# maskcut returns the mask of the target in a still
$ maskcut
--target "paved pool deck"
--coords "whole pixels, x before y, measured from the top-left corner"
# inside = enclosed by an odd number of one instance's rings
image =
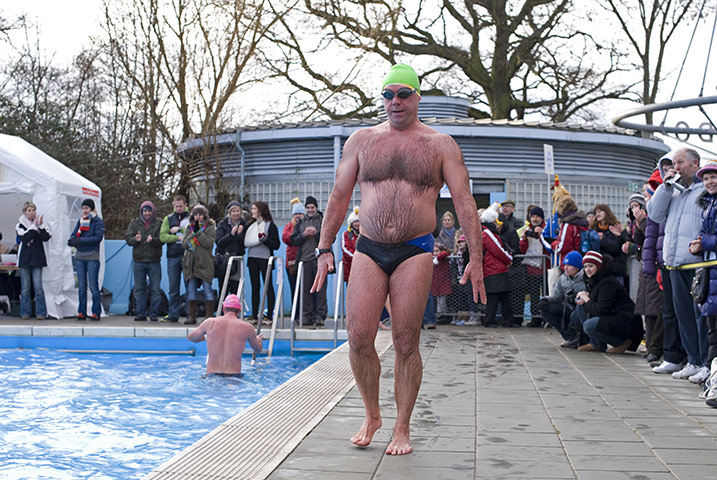
[[[439,326],[437,330],[422,331],[421,340],[424,376],[411,423],[414,453],[399,457],[384,455],[395,417],[393,394],[393,355],[389,332],[379,332],[382,369],[380,398],[384,425],[368,448],[356,448],[347,439],[357,431],[363,419],[363,405],[348,368],[345,345],[293,383],[293,390],[277,391],[240,414],[147,476],[151,479],[338,479],[343,480],[386,479],[435,480],[540,478],[549,479],[654,479],[717,479],[717,409],[710,409],[698,397],[699,387],[687,381],[653,373],[640,354],[615,355],[560,349],[561,338],[554,330]],[[112,327],[136,327],[131,318],[110,318],[99,323]],[[0,326],[25,323],[0,316]],[[76,324],[80,322],[30,320],[31,324],[48,322]],[[159,328],[187,328],[174,324]]]
[[[384,455],[396,414],[392,394],[393,350],[389,348],[382,358],[381,405],[384,425],[368,448],[356,448],[347,440],[360,427],[364,410],[356,387],[351,389],[268,478],[272,479],[331,479],[354,480],[383,479],[440,480],[541,478],[550,479],[651,479],[717,479],[717,409],[708,408],[698,396],[699,387],[684,380],[654,374],[640,354],[609,355],[560,348],[561,339],[554,330],[532,329],[487,329],[480,327],[441,327],[433,331],[423,331],[420,348],[424,363],[423,381],[412,419],[413,454],[397,457]]]

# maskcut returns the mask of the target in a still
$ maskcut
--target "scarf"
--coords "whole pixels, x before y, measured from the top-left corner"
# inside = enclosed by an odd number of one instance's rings
[[[194,250],[199,246],[200,246],[200,242],[198,241],[196,236],[195,236],[190,239],[189,244],[189,249],[193,251]],[[195,225],[194,223],[190,223],[189,227],[191,232],[195,233],[195,234],[199,232],[204,231],[207,224],[208,223],[200,224],[200,229],[197,231],[195,231]]]
[[[90,230],[90,226],[92,219],[96,216],[96,212],[91,212],[86,216],[82,216],[80,219],[80,225],[75,236],[80,237],[83,232],[87,232]]]

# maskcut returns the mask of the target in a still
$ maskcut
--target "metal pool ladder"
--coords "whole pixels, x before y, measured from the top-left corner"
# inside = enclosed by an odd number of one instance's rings
[[[296,326],[298,322],[299,330],[303,330],[303,294],[304,276],[303,261],[299,261],[297,269],[297,281],[293,297],[291,318],[290,341],[291,355],[293,356],[295,352],[329,352],[337,348],[338,344],[338,324],[344,322],[344,315],[342,307],[344,285],[343,278],[343,262],[339,262],[336,274],[336,283],[334,309],[333,347],[298,347],[295,345],[296,341]],[[301,339],[305,342],[327,342],[323,339]],[[297,308],[298,310],[298,321],[297,318]],[[320,332],[320,330],[315,330],[315,332]]]

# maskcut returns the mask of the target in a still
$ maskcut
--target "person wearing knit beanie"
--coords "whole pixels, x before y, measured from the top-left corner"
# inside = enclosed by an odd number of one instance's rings
[[[611,271],[612,257],[607,254],[603,255],[598,252],[592,250],[587,252],[583,258],[583,270],[587,278],[586,282],[588,291],[579,291],[576,296],[576,308],[575,315],[582,324],[583,330],[590,342],[577,348],[580,351],[596,351],[620,354],[629,349],[636,350],[644,336],[643,322],[642,317],[634,313],[635,305],[628,292]]]
[[[529,214],[531,217],[535,215],[539,216],[540,218],[544,220],[545,218],[544,210],[540,207],[535,206],[537,207],[532,208]]]
[[[134,284],[134,297],[136,302],[135,321],[146,321],[148,312],[150,321],[158,321],[159,310],[162,298],[160,289],[161,273],[162,242],[160,237],[162,221],[156,217],[154,204],[150,201],[146,201],[141,204],[139,211],[139,216],[131,221],[125,233],[126,242],[132,249]],[[149,284],[150,302],[148,311],[147,286]]]
[[[603,255],[596,251],[591,250],[586,253],[582,260],[583,267],[587,263],[591,263],[598,267],[598,269],[602,267],[603,263]]]
[[[81,206],[85,206],[89,207],[91,211],[94,211],[95,209],[95,204],[93,200],[88,198],[82,201]]]
[[[304,201],[304,206],[307,207],[310,205],[314,205],[317,209],[318,207],[318,203],[315,197],[314,197],[310,195],[308,197],[307,195],[305,202]]]
[[[583,265],[583,261],[582,257],[580,253],[576,251],[572,251],[567,254],[563,260],[563,265],[570,265],[580,270]]]
[[[299,202],[296,202],[292,207],[292,217],[295,215],[299,214],[303,215],[305,214],[305,210],[304,205]]]

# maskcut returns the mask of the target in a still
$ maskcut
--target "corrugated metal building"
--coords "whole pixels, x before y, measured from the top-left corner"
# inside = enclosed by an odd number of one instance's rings
[[[568,123],[480,120],[468,117],[469,101],[460,98],[423,96],[418,114],[424,123],[454,138],[462,150],[471,179],[473,192],[479,207],[507,197],[516,201],[516,215],[521,216],[529,204],[539,204],[548,211],[550,177],[544,171],[544,144],[553,145],[555,170],[583,210],[589,210],[596,203],[607,203],[622,219],[629,195],[639,189],[652,172],[657,161],[669,148],[660,141],[643,138],[636,132],[615,127],[597,127]],[[191,176],[201,190],[217,181],[215,171],[220,171],[221,181],[238,197],[245,191],[250,201],[266,201],[279,225],[290,217],[290,199],[297,196],[303,200],[309,194],[317,197],[321,210],[325,207],[344,143],[353,131],[375,125],[385,119],[380,118],[337,121],[294,123],[240,128],[209,138],[191,140],[182,145],[179,154],[192,161]],[[438,199],[437,212],[453,208],[449,199]],[[357,185],[352,204],[360,204],[360,192]]]

